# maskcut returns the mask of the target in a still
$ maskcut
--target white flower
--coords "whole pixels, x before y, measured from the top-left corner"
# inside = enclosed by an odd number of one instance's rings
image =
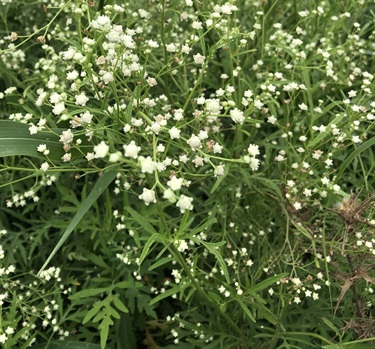
[[[114,79],[113,74],[110,72],[106,72],[102,75],[102,79],[105,84],[107,84],[113,81]]]
[[[221,109],[221,107],[219,101],[220,100],[214,99],[209,99],[205,101],[206,105],[206,109],[212,113],[213,114],[219,114]]]
[[[202,140],[206,139],[208,138],[208,134],[207,131],[203,130],[201,130],[198,135],[198,137]]]
[[[149,41],[148,39],[147,44],[150,48],[158,48],[159,46],[159,45],[156,41],[150,40]]]
[[[352,140],[353,143],[360,143],[361,141],[360,137],[356,135],[353,135],[351,140]]]
[[[91,26],[96,29],[98,30],[105,31],[109,31],[111,27],[110,20],[110,19],[108,16],[104,15],[100,15],[97,19],[91,22]]]
[[[46,162],[45,162],[41,164],[40,169],[45,172],[48,170],[49,166],[50,165]]]
[[[151,203],[156,203],[155,192],[152,190],[145,188],[143,188],[143,192],[140,196],[139,194],[139,199],[143,200],[147,206]]]
[[[68,71],[66,79],[70,81],[76,80],[79,76],[79,75],[78,71],[74,70],[69,72]]]
[[[60,158],[64,161],[62,162],[69,162],[71,159],[71,153],[66,153]]]
[[[83,93],[79,94],[81,95],[76,95],[75,97],[76,101],[76,105],[83,106],[87,105],[86,104],[89,100],[89,98]]]
[[[37,151],[43,153],[44,155],[48,155],[49,151],[48,152],[46,144],[39,144],[37,148]]]
[[[253,171],[258,170],[260,162],[259,159],[254,158],[256,157],[251,157],[250,160],[250,164],[249,162],[250,167]]]
[[[250,144],[248,148],[248,152],[250,156],[254,156],[254,157],[260,154],[259,147],[258,145]]]
[[[230,111],[230,116],[235,123],[238,124],[242,124],[244,122],[245,118],[243,114],[243,111],[239,110],[238,108],[234,108],[234,109]]]
[[[201,22],[196,20],[197,21],[192,22],[192,24],[191,25],[193,29],[199,30],[203,28],[202,24]]]
[[[131,141],[129,145],[124,145],[123,147],[125,151],[124,155],[127,157],[134,158],[132,159],[137,159],[139,151],[141,150],[141,147],[137,146],[135,142],[136,141]]]
[[[272,116],[268,117],[267,122],[271,124],[275,124],[277,120],[275,116],[271,115]]]
[[[215,143],[213,147],[213,151],[214,153],[218,153],[218,154],[222,153],[222,150],[223,146],[219,145],[221,144]]]
[[[88,111],[83,112],[85,113],[80,114],[81,122],[88,124],[90,124],[92,121],[93,115]]]
[[[103,158],[108,154],[109,150],[109,146],[103,141],[102,140],[100,144],[95,146],[93,150],[94,150],[95,154],[94,158]]]
[[[171,43],[172,44],[167,44],[166,47],[166,51],[171,52],[176,52],[177,49],[175,44]]]
[[[181,109],[177,109],[175,110],[174,111],[174,120],[179,121],[183,119],[184,117],[183,112],[185,112]]]
[[[215,167],[214,173],[215,177],[218,177],[224,175],[224,166],[226,165],[219,165]]]
[[[174,191],[180,190],[182,186],[183,180],[183,178],[178,178],[175,176],[173,176],[167,183],[168,186]]]
[[[169,131],[169,136],[170,134],[171,139],[176,139],[180,138],[180,134],[181,132],[177,127],[173,126]]]
[[[59,141],[65,145],[71,143],[73,140],[74,135],[70,129],[67,130],[62,132],[61,136],[60,134],[60,139]]]
[[[38,130],[38,127],[36,125],[32,125],[29,127],[29,131],[30,135],[32,135],[37,134]]]
[[[172,189],[169,188],[165,190],[163,194],[163,198],[167,200],[172,203],[174,203],[176,201],[176,197]]]
[[[180,240],[177,248],[179,252],[183,252],[188,249],[188,245],[185,240]]]
[[[199,137],[193,134],[190,138],[191,139],[187,140],[187,144],[193,149],[197,148],[201,148],[202,146],[201,141]]]
[[[263,105],[263,104],[260,100],[256,100],[254,101],[254,105],[257,109],[261,109]]]
[[[4,344],[7,340],[9,338],[5,335],[7,334],[1,334],[0,337],[0,343]]]
[[[9,335],[14,333],[14,328],[13,328],[9,326],[8,326],[5,331],[7,335],[8,334]]]
[[[348,97],[351,98],[355,97],[357,94],[357,92],[353,90],[352,90],[348,92]]]
[[[307,10],[302,11],[298,12],[299,16],[303,17],[307,17],[308,16],[310,12]]]
[[[59,115],[63,113],[65,110],[65,106],[64,102],[60,102],[56,104],[52,110],[52,111],[55,115]]]
[[[193,205],[192,204],[193,198],[191,198],[182,194],[179,199],[176,205],[176,206],[180,208],[181,213],[183,213],[187,210],[191,210],[190,211],[193,209]]]
[[[121,152],[118,151],[118,152],[110,154],[109,156],[109,160],[107,161],[114,163],[114,162],[118,162],[121,158]]]
[[[142,156],[139,157],[139,162],[141,166],[141,172],[144,173],[148,173],[152,174],[155,170],[156,169],[156,165],[155,163],[149,155],[146,159]]]
[[[158,84],[157,83],[157,82],[155,78],[149,77],[148,76],[147,80],[146,80],[149,86],[152,87]]]
[[[202,55],[198,53],[195,55],[193,55],[193,57],[195,64],[203,65],[202,64],[204,63],[205,57],[206,56],[202,56]]]
[[[49,99],[49,100],[52,104],[56,104],[62,101],[62,99],[61,95],[56,92],[52,93]]]

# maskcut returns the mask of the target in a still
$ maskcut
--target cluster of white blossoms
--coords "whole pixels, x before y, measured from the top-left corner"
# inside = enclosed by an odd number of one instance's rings
[[[181,45],[171,42],[159,42],[152,38],[144,41],[145,28],[141,26],[131,29],[113,23],[110,12],[118,14],[124,12],[124,7],[117,6],[106,6],[106,11],[90,21],[91,35],[82,37],[82,48],[70,45],[59,53],[45,42],[42,47],[50,58],[41,58],[34,68],[42,75],[48,72],[45,88],[38,88],[35,105],[39,107],[49,106],[58,123],[65,125],[69,122],[69,128],[59,131],[59,140],[65,152],[60,160],[68,166],[72,162],[72,150],[76,148],[90,165],[101,166],[102,162],[122,164],[125,168],[131,162],[133,169],[137,168],[139,178],[154,174],[155,182],[138,189],[138,196],[147,206],[162,198],[175,205],[182,213],[193,210],[194,198],[187,192],[192,181],[183,179],[193,170],[199,171],[205,167],[207,175],[218,177],[225,175],[225,165],[227,161],[248,164],[251,170],[258,170],[260,164],[259,153],[249,148],[248,153],[239,159],[232,159],[227,155],[219,133],[225,119],[231,118],[233,125],[245,125],[249,118],[246,109],[253,106],[259,108],[263,105],[258,96],[254,99],[251,91],[245,92],[241,106],[233,102],[232,95],[236,92],[233,86],[227,85],[225,89],[219,88],[209,99],[203,95],[191,100],[190,104],[198,107],[191,115],[187,113],[188,108],[172,108],[173,102],[163,94],[151,93],[159,84],[157,74],[148,73],[142,62],[156,50],[164,48],[172,61],[181,62],[189,60],[201,69],[206,69],[206,57],[193,48],[199,41],[198,36],[192,36]],[[206,25],[222,29],[219,23],[239,9],[229,2],[222,5],[216,5]],[[121,146],[102,138],[103,118],[107,120],[117,119],[118,125],[122,130]],[[48,173],[56,163],[50,161],[51,151],[46,143],[40,143],[36,150],[47,158],[40,166],[41,173]],[[20,121],[29,124],[30,135],[34,135],[49,126],[45,118],[36,121],[31,117]],[[132,85],[134,81],[144,84],[145,93],[134,98],[131,89],[118,89],[122,82]],[[203,24],[196,18],[182,14],[181,22],[191,21],[194,30],[202,30]],[[146,10],[140,10],[133,15],[147,21],[150,16]],[[114,190],[117,194],[123,190],[130,190],[134,185],[125,179],[125,185]],[[91,142],[92,148],[86,147],[84,153],[80,147],[83,142]],[[59,61],[59,74],[65,74],[64,81],[59,78],[55,66]],[[72,5],[75,13],[82,14],[78,6]],[[102,109],[100,113],[94,112],[99,104]],[[128,110],[140,110],[130,116]],[[100,55],[96,49],[100,43]],[[149,143],[157,144],[150,148]],[[175,70],[178,75],[178,65]]]

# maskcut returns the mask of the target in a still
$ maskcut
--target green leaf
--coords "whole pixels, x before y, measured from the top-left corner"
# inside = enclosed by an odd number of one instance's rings
[[[275,326],[277,325],[278,320],[277,316],[270,311],[267,307],[259,302],[255,301],[253,304],[254,308],[256,308],[258,312],[258,319],[264,318],[269,322]]]
[[[141,265],[148,254],[151,247],[153,243],[157,241],[162,242],[163,242],[163,239],[161,235],[157,233],[155,233],[149,238],[145,245],[139,258],[139,260],[138,264]]]
[[[283,202],[284,201],[282,193],[280,189],[276,183],[274,182],[276,181],[263,177],[262,177],[257,174],[251,176],[251,180],[257,181],[262,183],[263,185],[271,190],[271,192],[277,194],[277,195],[281,202]],[[249,186],[253,185],[255,185],[251,183],[246,176],[243,176],[244,180],[248,183]]]
[[[98,327],[100,331],[100,338],[101,348],[103,349],[105,348],[108,337],[109,329],[113,324],[113,322],[110,317],[109,315],[108,315],[104,317],[102,321]]]
[[[37,150],[38,145],[43,143],[47,145],[47,147],[50,151],[49,157],[56,160],[61,158],[65,154],[62,145],[59,141],[59,136],[51,132],[39,132],[34,135],[30,135],[29,126],[18,122],[6,120],[0,120],[0,157],[13,156],[18,156],[16,155],[44,158],[46,157]]]
[[[100,294],[105,293],[109,291],[109,289],[105,287],[106,288],[99,288],[83,290],[75,293],[70,296],[69,295],[69,299],[74,300],[78,299],[91,297]]]
[[[191,235],[196,235],[205,230],[212,225],[217,222],[217,220],[216,218],[212,218],[208,220],[208,221],[194,229],[193,231],[192,229]]]
[[[126,209],[138,224],[146,231],[150,234],[152,235],[154,234],[158,234],[156,230],[152,227],[152,225],[145,220],[145,218],[138,213],[133,209],[130,207],[126,207]]]
[[[130,311],[127,308],[121,301],[118,294],[114,295],[112,298],[112,300],[115,307],[124,313],[128,313]]]
[[[87,252],[82,255],[92,262],[96,265],[102,268],[106,269],[110,269],[108,265],[104,262],[104,260],[101,256],[91,253]]]
[[[38,273],[39,274],[43,271],[60,248],[63,244],[68,238],[87,212],[111,183],[118,173],[114,170],[106,172],[99,178],[94,187],[86,199],[81,205],[77,213],[74,217],[53,250],[41,268]]]
[[[224,174],[218,177],[218,178],[215,183],[210,192],[211,194],[215,192],[218,188],[224,179],[228,174],[229,173],[230,165],[225,165],[224,170]]]
[[[228,271],[226,263],[225,263],[220,251],[217,248],[224,245],[227,242],[223,241],[216,243],[212,243],[203,241],[195,237],[191,237],[190,239],[196,243],[199,244],[203,245],[209,252],[215,256],[220,266],[221,270],[222,270],[227,283],[230,283],[230,280]]]
[[[73,341],[70,340],[66,341],[56,341],[45,343],[35,344],[31,347],[34,349],[101,349],[100,345],[85,342]]]
[[[163,258],[159,260],[153,264],[148,268],[149,271],[153,270],[165,264],[174,260],[174,258],[172,257],[166,257],[164,258]]]
[[[336,176],[336,182],[341,179],[342,174],[354,158],[356,157],[364,151],[375,145],[375,136],[358,146],[350,155],[349,155],[341,166]]]
[[[29,130],[29,126],[19,122],[7,120],[0,120],[0,157],[15,156],[27,156],[45,159],[47,158],[41,153],[37,151],[38,145],[45,143],[50,152],[48,156],[52,161],[60,161],[62,156],[65,154],[62,143],[59,141],[61,133],[67,129],[57,128],[50,131],[39,131],[37,134],[31,135]],[[72,159],[83,155],[78,150],[71,148]]]
[[[190,285],[184,284],[186,285],[177,285],[172,288],[167,290],[160,294],[156,297],[151,300],[149,304],[152,305],[166,298],[176,294],[182,291]]]
[[[241,308],[242,308],[249,319],[255,323],[256,321],[255,317],[253,315],[245,304],[239,299],[237,299],[237,302],[240,304]]]
[[[288,274],[286,273],[282,273],[284,274],[279,274],[271,277],[265,280],[264,280],[257,284],[249,290],[248,290],[250,293],[257,292],[261,291],[267,288],[272,285],[278,281],[282,278],[287,276]]]
[[[103,301],[101,301],[96,303],[95,303],[93,307],[88,311],[86,315],[82,321],[83,325],[84,324],[91,320],[100,310],[100,309],[103,305]]]
[[[123,281],[116,283],[114,286],[114,288],[126,289],[132,286],[132,284],[128,281]]]

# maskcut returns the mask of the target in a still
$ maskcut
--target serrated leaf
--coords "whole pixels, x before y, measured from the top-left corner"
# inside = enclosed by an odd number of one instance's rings
[[[106,315],[110,315],[117,319],[120,319],[120,315],[113,307],[109,306],[107,307],[106,308],[107,312],[108,310],[108,314]]]
[[[130,311],[127,308],[119,298],[119,295],[114,295],[112,299],[114,306],[118,309],[124,313],[128,313]]]
[[[98,322],[103,319],[107,316],[108,316],[107,312],[102,310],[100,310],[92,320],[93,324],[94,323]]]
[[[99,302],[95,303],[92,309],[90,309],[82,321],[83,324],[87,323],[89,321],[99,312],[101,307],[103,306],[103,302]]]
[[[100,331],[100,340],[101,348],[104,349],[108,338],[109,328],[114,324],[110,317],[111,316],[105,316],[103,319],[103,320],[98,327],[98,328]]]

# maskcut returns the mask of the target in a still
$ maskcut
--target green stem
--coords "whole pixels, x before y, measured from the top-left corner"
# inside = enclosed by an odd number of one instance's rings
[[[217,311],[227,322],[229,325],[239,337],[245,344],[245,338],[243,338],[243,333],[233,320],[225,313],[224,313],[220,307],[202,288],[191,273],[189,268],[185,260],[181,254],[172,243],[170,246],[174,255],[178,257],[178,260],[188,277],[200,295],[211,303],[211,304]]]

